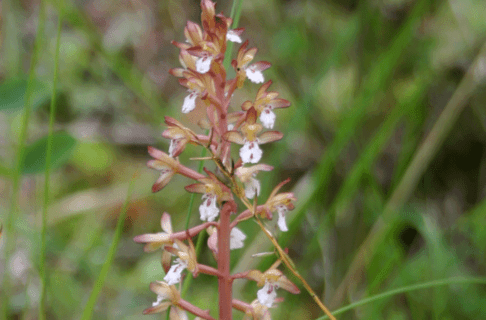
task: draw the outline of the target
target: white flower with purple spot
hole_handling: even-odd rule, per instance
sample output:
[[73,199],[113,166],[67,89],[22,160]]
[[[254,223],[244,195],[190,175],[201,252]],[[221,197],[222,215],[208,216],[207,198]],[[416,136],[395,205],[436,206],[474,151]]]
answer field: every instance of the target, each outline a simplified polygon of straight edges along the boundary
[[196,99],[198,95],[198,93],[194,91],[190,91],[190,93],[189,95],[185,97],[184,102],[182,108],[182,112],[184,113],[188,113],[194,110],[196,106]]
[[203,202],[200,206],[199,209],[200,215],[200,219],[203,221],[208,221],[210,222],[215,220],[219,214],[219,209],[216,204],[217,200],[217,199],[216,195],[208,194],[204,194],[202,197]]
[[270,106],[266,106],[262,111],[260,115],[260,120],[262,123],[264,127],[269,129],[273,128],[276,118],[276,116],[271,107]]
[[249,67],[245,68],[245,72],[248,79],[254,83],[263,83],[264,81],[264,77],[262,71],[258,70],[256,65],[250,65]]
[[196,63],[196,71],[202,74],[203,74],[209,71],[210,69],[211,63],[213,59],[214,58],[210,55],[205,55],[197,60]]
[[270,283],[266,281],[264,287],[257,292],[258,301],[263,305],[269,308],[272,307],[277,295],[276,292],[277,286]]
[[168,272],[164,278],[164,282],[165,281],[170,285],[172,285],[180,282],[181,280],[181,274],[183,270],[187,268],[187,263],[178,258],[179,259],[174,260],[175,264],[173,264]]
[[240,148],[239,154],[243,162],[243,164],[248,163],[258,163],[260,160],[262,156],[262,151],[259,147],[257,141],[245,141],[245,142],[242,148]]

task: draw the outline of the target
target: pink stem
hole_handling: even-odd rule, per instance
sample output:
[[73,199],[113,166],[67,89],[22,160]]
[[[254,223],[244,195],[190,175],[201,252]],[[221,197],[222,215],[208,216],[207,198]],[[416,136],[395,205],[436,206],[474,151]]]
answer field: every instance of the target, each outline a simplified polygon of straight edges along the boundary
[[218,222],[206,222],[204,223],[189,229],[170,234],[170,239],[172,240],[177,239],[182,241],[193,237],[203,230],[209,227],[210,226],[218,226]]
[[197,270],[201,273],[207,274],[209,275],[218,276],[218,277],[222,276],[218,270],[209,266],[201,264],[198,264],[197,266]]
[[235,299],[234,300],[233,298],[232,303],[233,308],[234,308],[243,312],[245,312],[249,309],[252,309],[251,305],[245,302]]
[[[248,209],[238,215],[237,218],[234,219],[230,226],[231,226],[231,228],[235,227],[241,221],[249,218],[252,217],[251,211]],[[258,205],[256,211],[257,212],[261,211],[264,207],[264,205]]]
[[232,282],[233,280],[230,273],[230,214],[236,211],[236,203],[233,201],[229,201],[224,204],[220,213],[220,220],[218,234],[218,270],[220,274],[218,279],[219,303],[219,319],[232,320]]
[[208,320],[215,320],[214,318],[210,316],[209,311],[210,310],[203,310],[197,307],[185,300],[181,299],[177,301],[177,305],[183,309],[188,311],[195,315]]

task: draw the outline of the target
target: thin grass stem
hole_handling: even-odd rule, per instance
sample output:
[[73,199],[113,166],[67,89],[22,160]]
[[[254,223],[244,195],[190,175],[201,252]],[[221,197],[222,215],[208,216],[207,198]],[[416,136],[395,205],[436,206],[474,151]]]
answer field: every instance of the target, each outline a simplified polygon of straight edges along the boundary
[[130,196],[132,193],[135,183],[135,179],[137,175],[136,173],[132,179],[129,185],[126,198],[119,216],[114,236],[107,255],[97,279],[94,286],[82,315],[82,320],[87,320],[91,319],[96,303],[98,297],[103,287],[103,285],[106,279],[115,255],[119,241],[120,241],[122,231],[127,211],[128,205],[130,201]]
[[[32,102],[33,84],[35,76],[35,72],[40,51],[42,47],[45,21],[45,6],[44,1],[40,1],[39,17],[36,36],[29,70],[29,74],[21,127],[18,143],[15,167],[12,178],[12,191],[10,208],[9,213],[6,219],[4,235],[5,241],[4,262],[8,264],[12,251],[15,246],[16,238],[13,228],[19,211],[18,204],[18,200],[20,189],[20,185],[25,154],[25,148],[27,137],[29,121],[32,109]],[[8,320],[8,315],[9,299],[12,293],[10,289],[11,285],[9,271],[8,273],[7,268],[3,274],[2,285],[2,294],[0,298],[2,302],[2,317]]]

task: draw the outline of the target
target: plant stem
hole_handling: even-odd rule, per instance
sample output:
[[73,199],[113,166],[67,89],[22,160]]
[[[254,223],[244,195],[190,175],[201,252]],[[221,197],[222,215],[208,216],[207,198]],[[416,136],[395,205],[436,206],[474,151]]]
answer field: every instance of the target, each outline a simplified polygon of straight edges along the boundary
[[220,220],[218,232],[218,270],[220,274],[218,279],[219,303],[219,319],[232,320],[232,278],[230,274],[230,215],[236,208],[236,204],[233,200],[224,204],[220,213]]
[[[8,265],[12,253],[15,248],[16,237],[13,226],[16,222],[19,209],[18,202],[25,152],[25,147],[27,138],[29,121],[32,108],[32,103],[33,83],[40,50],[42,46],[45,20],[45,6],[44,1],[40,1],[39,13],[36,37],[30,63],[28,83],[25,95],[25,101],[21,129],[18,143],[15,168],[12,177],[12,190],[10,210],[5,220],[4,249],[4,257],[5,265]],[[9,308],[9,299],[13,293],[11,287],[12,285],[8,268],[4,268],[3,277],[0,282],[2,285],[2,289],[0,297],[1,305],[1,315],[3,319],[8,319]]]

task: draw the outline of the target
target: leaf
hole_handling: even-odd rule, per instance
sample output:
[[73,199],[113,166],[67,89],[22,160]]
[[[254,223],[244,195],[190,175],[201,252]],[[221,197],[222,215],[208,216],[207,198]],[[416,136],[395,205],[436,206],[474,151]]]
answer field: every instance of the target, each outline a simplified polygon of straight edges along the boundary
[[[25,99],[28,83],[27,79],[18,78],[14,79],[10,79],[0,84],[0,111],[13,112],[23,108],[25,103]],[[31,99],[32,109],[36,109],[48,101],[50,94],[48,88],[45,83],[34,79],[33,83]]]
[[[22,168],[22,173],[27,174],[36,174],[44,171],[46,164],[46,150],[48,138],[47,136],[41,138],[26,148],[25,156]],[[61,167],[69,158],[77,142],[75,138],[68,134],[63,132],[59,132],[53,134],[53,141],[50,168],[56,168]]]

